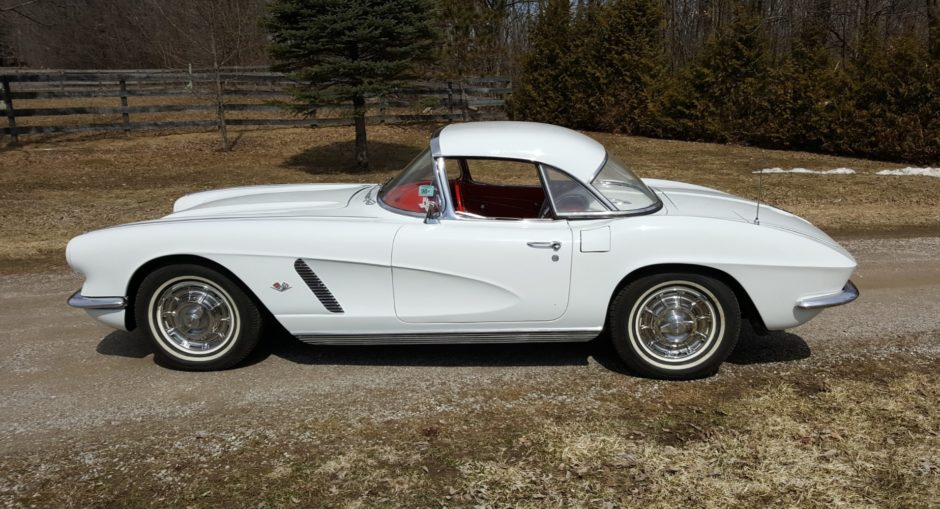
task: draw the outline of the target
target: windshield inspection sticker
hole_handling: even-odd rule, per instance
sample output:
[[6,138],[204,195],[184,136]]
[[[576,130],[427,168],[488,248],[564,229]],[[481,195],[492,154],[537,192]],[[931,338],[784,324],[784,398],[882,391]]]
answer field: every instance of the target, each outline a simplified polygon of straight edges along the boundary
[[432,185],[420,185],[418,191],[419,196],[426,197],[433,197],[435,194],[435,187]]

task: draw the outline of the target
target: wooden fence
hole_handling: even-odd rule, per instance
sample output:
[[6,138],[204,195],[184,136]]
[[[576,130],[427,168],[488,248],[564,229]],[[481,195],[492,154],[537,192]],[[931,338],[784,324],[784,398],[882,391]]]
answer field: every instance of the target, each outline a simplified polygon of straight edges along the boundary
[[[2,108],[8,124],[0,133],[10,136],[15,143],[21,135],[97,131],[131,131],[145,129],[170,129],[236,126],[313,126],[346,125],[353,123],[350,104],[337,104],[320,107],[312,116],[298,116],[283,106],[291,101],[287,91],[298,84],[284,74],[252,70],[195,71],[163,70],[121,70],[117,71],[83,70],[42,71],[0,69],[0,83],[2,87]],[[456,120],[478,120],[501,119],[506,117],[506,98],[511,91],[511,82],[505,78],[478,78],[447,82],[415,82],[380,97],[370,97],[367,101],[367,122],[374,123],[440,122]]]

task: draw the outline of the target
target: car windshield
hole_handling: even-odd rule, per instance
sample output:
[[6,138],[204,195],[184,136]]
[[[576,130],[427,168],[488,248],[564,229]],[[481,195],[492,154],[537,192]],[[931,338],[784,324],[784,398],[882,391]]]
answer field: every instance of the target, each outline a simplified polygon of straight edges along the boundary
[[397,176],[384,184],[378,194],[378,198],[385,204],[391,207],[411,213],[425,214],[431,200],[436,196],[437,190],[434,184],[434,173],[433,160],[430,154],[430,150],[426,149],[408,164],[406,168]]
[[639,211],[660,203],[658,197],[630,170],[622,163],[612,156],[608,155],[604,165],[592,182],[593,186],[600,192],[620,211]]

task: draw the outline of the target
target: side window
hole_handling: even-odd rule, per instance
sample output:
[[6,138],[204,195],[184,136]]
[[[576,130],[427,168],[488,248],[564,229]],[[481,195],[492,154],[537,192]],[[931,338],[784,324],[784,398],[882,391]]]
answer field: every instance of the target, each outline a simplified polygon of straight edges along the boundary
[[[525,219],[546,218],[545,211],[549,211],[537,166],[531,162],[512,160],[482,159],[453,159],[445,162],[453,202],[454,212],[460,218],[495,219]],[[463,167],[463,174],[457,171]]]
[[445,169],[446,177],[449,181],[453,182],[453,181],[461,178],[462,174],[461,160],[447,158],[449,159],[445,159]]
[[545,165],[543,167],[546,178],[546,182],[556,213],[560,214],[588,212],[605,212],[609,209],[583,185],[558,169]]
[[512,160],[482,159],[467,159],[466,163],[468,167],[470,178],[474,183],[490,185],[509,186],[541,186],[535,163]]

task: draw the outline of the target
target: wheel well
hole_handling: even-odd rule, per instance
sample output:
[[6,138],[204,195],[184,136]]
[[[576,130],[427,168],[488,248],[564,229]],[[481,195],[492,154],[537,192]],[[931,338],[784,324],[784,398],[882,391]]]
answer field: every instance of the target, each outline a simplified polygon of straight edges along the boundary
[[265,318],[270,318],[270,313],[253,293],[238,277],[225,267],[209,259],[194,255],[170,255],[153,259],[145,263],[136,270],[129,281],[126,294],[128,301],[125,313],[125,323],[127,330],[131,331],[137,327],[135,310],[136,298],[140,285],[145,277],[157,269],[171,265],[190,264],[198,265],[215,270],[227,277],[234,283],[238,285],[254,303]]
[[755,332],[762,335],[768,332],[761,317],[749,295],[735,278],[723,271],[709,267],[689,264],[657,264],[638,269],[630,273],[619,282],[609,299],[611,304],[614,299],[625,286],[643,277],[661,273],[676,272],[692,273],[717,279],[725,284],[731,289],[738,301],[741,310],[742,316],[750,322]]

